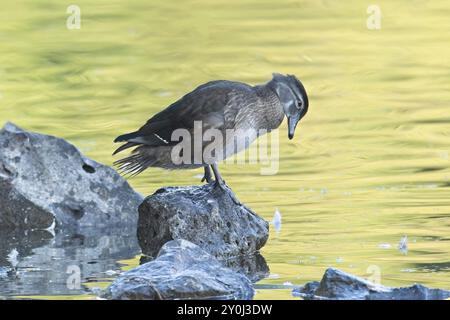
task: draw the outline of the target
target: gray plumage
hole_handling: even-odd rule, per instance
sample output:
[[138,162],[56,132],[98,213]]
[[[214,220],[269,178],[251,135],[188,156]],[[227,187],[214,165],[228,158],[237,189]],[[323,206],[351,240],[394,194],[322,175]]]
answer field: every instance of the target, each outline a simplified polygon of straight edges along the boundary
[[[209,183],[210,177],[209,165],[216,165],[205,158],[199,163],[175,164],[172,158],[173,148],[180,142],[172,140],[172,135],[176,129],[185,129],[194,136],[194,121],[201,121],[203,132],[209,129],[218,129],[224,136],[232,130],[253,130],[257,132],[262,129],[268,131],[278,128],[282,122],[285,115],[288,116],[289,138],[292,138],[297,122],[306,114],[308,107],[308,100],[304,87],[296,77],[274,74],[273,79],[262,85],[251,86],[244,83],[222,80],[209,82],[200,86],[154,116],[143,126],[137,131],[119,136],[114,142],[127,142],[114,152],[115,154],[129,148],[135,147],[131,155],[114,163],[125,173],[136,174],[140,173],[149,167],[158,167],[168,169],[189,169],[205,166],[205,178]],[[229,147],[224,142],[222,160],[240,150]],[[202,149],[211,142],[203,142]],[[255,139],[251,139],[244,147],[245,148]],[[217,167],[212,167],[216,176]]]

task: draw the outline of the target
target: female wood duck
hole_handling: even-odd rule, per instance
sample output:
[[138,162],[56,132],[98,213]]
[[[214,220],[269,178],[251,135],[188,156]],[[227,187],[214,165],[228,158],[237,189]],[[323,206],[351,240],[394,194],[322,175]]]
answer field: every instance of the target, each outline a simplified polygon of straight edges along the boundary
[[[305,89],[300,81],[294,75],[283,75],[274,73],[272,79],[265,84],[253,86],[243,83],[223,80],[213,81],[201,85],[148,120],[146,124],[137,131],[119,136],[113,142],[126,142],[113,153],[115,154],[129,148],[136,147],[130,156],[115,162],[123,172],[131,174],[139,174],[149,167],[158,167],[168,169],[188,169],[204,167],[205,173],[202,181],[212,182],[210,166],[214,174],[216,186],[224,187],[225,183],[218,170],[217,163],[227,157],[248,147],[259,135],[279,127],[286,114],[288,125],[288,138],[292,140],[298,122],[304,117],[308,110],[308,99]],[[204,132],[209,129],[228,138],[220,139],[215,138],[214,142],[225,142],[216,144],[217,148],[212,156],[205,156],[204,150],[210,142],[201,137],[200,148],[195,148],[196,132]],[[186,150],[174,152],[180,143],[179,139],[174,139],[174,134],[182,130],[190,134],[195,138],[189,142],[193,150],[189,156]],[[246,143],[237,146],[229,142],[251,131],[257,134],[247,135]],[[184,157],[195,161],[187,161],[181,162],[176,158]]]

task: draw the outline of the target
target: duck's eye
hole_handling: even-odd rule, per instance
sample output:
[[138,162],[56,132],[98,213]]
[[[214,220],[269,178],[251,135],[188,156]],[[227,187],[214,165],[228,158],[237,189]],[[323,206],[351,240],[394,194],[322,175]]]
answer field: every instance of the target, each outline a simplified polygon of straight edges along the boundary
[[301,109],[303,104],[302,101],[298,101],[297,104],[297,108],[300,109]]

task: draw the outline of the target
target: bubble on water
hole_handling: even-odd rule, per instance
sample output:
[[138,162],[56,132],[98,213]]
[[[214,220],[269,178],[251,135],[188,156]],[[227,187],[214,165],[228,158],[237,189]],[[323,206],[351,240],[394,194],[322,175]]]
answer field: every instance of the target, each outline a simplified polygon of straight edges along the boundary
[[401,269],[400,272],[405,273],[411,273],[416,272],[416,269],[410,268],[404,268],[406,269]]
[[439,185],[437,184],[421,184],[417,185],[417,188],[422,189],[435,189],[439,187]]
[[313,62],[313,59],[309,56],[305,54],[301,55],[302,58],[308,62]]
[[288,282],[284,282],[283,285],[286,286],[293,286],[293,284],[291,282],[287,281]]
[[392,247],[391,244],[387,243],[382,243],[378,245],[379,248],[384,249],[390,249]]
[[339,258],[336,258],[336,262],[339,263],[345,262],[343,261],[345,260],[341,257],[337,257]]
[[169,91],[160,91],[159,93],[158,91],[158,96],[163,97],[169,97],[173,95],[173,93]]
[[278,274],[270,274],[268,277],[268,279],[280,279],[280,275]]
[[439,152],[438,155],[441,159],[448,160],[449,160],[449,153],[446,151],[442,151],[444,152]]
[[282,221],[281,220],[281,214],[277,208],[275,211],[274,215],[272,219],[271,223],[273,226],[276,232],[280,232],[281,230]]
[[113,270],[108,270],[104,272],[105,274],[109,276],[113,276],[117,274],[118,274],[118,272]]

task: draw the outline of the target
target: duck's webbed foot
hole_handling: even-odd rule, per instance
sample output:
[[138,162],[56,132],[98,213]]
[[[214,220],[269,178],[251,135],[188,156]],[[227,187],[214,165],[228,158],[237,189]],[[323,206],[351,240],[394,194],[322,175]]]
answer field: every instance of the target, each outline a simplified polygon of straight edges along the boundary
[[204,175],[202,179],[201,178],[201,182],[205,182],[206,181],[208,183],[214,182],[213,181],[210,167],[207,165],[208,166],[204,166]]
[[242,204],[236,197],[232,190],[228,187],[218,171],[217,164],[215,164],[211,165],[215,178],[214,188],[219,188],[223,191],[227,193],[235,204],[238,205],[242,205]]

